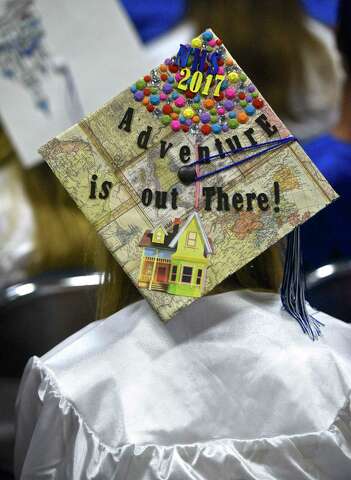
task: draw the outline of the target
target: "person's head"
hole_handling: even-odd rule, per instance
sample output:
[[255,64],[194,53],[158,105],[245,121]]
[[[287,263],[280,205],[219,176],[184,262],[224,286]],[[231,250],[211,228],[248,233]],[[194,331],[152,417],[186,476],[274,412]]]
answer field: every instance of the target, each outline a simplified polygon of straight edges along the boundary
[[351,78],[351,4],[350,0],[340,0],[338,16],[337,35],[337,42],[339,50],[342,56],[346,72],[348,77]]
[[[228,49],[242,68],[254,82],[276,112],[286,120],[291,119],[297,120],[303,101],[303,95],[307,95],[306,59],[308,55],[308,67],[318,70],[320,81],[334,84],[335,77],[328,53],[324,46],[306,26],[306,17],[300,0],[234,0],[222,0],[218,2],[212,2],[205,0],[194,0],[189,3],[189,14],[196,26],[196,31],[202,31],[209,27],[222,37]],[[298,96],[301,105],[294,105],[291,101],[290,93],[294,90],[303,94]],[[305,112],[307,107],[303,105]]]

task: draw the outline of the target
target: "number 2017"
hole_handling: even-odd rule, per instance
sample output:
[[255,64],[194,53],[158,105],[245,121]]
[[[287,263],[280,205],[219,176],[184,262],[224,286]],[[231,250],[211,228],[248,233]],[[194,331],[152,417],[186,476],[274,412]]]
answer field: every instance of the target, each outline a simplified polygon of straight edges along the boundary
[[[202,85],[203,79],[203,73],[200,71],[195,71],[191,78],[189,86],[189,90],[194,93],[198,93]],[[182,79],[178,83],[177,89],[186,91],[188,88],[187,82],[190,77],[191,73],[190,68],[183,68],[180,72]],[[208,74],[206,78],[205,83],[200,93],[203,95],[208,95],[210,87],[212,83],[214,75]],[[217,74],[215,77],[215,81],[219,80],[215,88],[213,95],[218,97],[220,93],[220,88],[225,77],[226,76]]]

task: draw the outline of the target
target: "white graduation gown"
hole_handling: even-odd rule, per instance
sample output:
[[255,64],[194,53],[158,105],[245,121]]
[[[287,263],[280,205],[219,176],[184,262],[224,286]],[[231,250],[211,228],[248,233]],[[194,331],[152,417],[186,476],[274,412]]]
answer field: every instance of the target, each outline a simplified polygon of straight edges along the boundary
[[283,480],[347,480],[351,478],[351,425],[350,402],[351,372],[351,326],[317,312],[316,317],[325,323],[324,336],[313,343],[289,315],[281,311],[279,295],[240,291],[205,297],[185,309],[167,324],[163,324],[145,301],[135,303],[107,319],[90,325],[40,358],[33,358],[26,367],[17,403],[18,418],[15,459],[17,478],[27,479],[190,480],[278,479]]

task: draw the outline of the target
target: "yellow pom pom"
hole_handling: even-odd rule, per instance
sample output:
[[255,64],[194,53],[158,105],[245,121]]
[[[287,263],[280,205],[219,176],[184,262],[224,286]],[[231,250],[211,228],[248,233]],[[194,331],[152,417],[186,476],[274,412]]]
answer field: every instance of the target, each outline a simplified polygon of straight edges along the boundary
[[235,72],[231,72],[228,74],[228,78],[231,83],[236,83],[239,79],[239,75]]
[[201,48],[202,44],[202,42],[201,38],[197,37],[193,39],[192,39],[191,43],[192,47],[197,48]]
[[192,108],[188,107],[184,109],[183,114],[186,118],[192,118],[194,115],[194,110]]

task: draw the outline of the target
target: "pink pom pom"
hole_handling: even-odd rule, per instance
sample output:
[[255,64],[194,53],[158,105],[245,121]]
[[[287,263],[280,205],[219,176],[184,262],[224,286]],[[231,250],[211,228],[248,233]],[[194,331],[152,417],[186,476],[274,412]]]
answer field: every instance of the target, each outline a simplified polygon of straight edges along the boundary
[[179,131],[181,127],[181,123],[177,120],[172,120],[171,123],[171,127],[173,131]]
[[230,87],[225,90],[225,96],[229,99],[230,99],[234,98],[236,94],[236,90],[234,88]]
[[175,105],[178,107],[183,107],[186,103],[186,101],[184,97],[181,96],[179,97],[175,100]]
[[224,66],[219,66],[218,69],[218,74],[220,75],[224,75],[225,73]]

